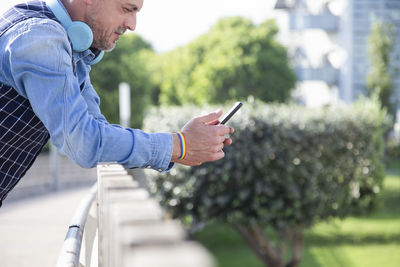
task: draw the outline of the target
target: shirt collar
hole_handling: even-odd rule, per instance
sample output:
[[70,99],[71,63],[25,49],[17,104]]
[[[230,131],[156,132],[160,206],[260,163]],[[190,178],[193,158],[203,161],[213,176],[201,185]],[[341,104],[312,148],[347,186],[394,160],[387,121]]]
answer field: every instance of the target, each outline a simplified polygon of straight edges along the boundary
[[101,51],[95,48],[90,48],[86,50],[81,52],[73,52],[74,56],[74,62],[75,64],[79,61],[82,60],[85,64],[90,65],[91,62],[99,55]]

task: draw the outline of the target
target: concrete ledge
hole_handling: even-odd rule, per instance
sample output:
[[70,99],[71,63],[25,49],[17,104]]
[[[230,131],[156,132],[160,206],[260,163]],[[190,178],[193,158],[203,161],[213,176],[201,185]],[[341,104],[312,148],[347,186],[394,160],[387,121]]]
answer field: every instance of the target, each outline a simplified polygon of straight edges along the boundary
[[142,246],[129,251],[124,258],[122,266],[126,267],[131,266],[162,267],[200,267],[213,266],[213,262],[210,257],[208,252],[204,249],[205,248],[194,242],[184,241],[179,243],[168,245],[159,245],[155,244],[151,246]]
[[104,267],[171,267],[211,267],[215,266],[213,258],[204,247],[195,242],[186,240],[186,231],[179,221],[169,219],[157,201],[141,186],[139,182],[118,164],[104,164],[98,166],[98,220],[99,230],[98,234],[99,246],[99,266]]

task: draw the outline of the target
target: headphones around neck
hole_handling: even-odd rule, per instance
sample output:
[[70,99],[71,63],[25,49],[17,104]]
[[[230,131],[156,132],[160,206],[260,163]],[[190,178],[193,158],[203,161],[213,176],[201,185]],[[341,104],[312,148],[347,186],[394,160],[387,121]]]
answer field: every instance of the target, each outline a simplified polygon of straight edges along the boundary
[[[69,15],[63,6],[59,2],[58,0],[47,0],[46,3],[55,16],[60,22],[67,32],[69,38],[71,42],[73,50],[77,52],[82,52],[90,48],[93,41],[93,33],[90,27],[86,23],[79,21],[72,21]],[[98,63],[104,55],[104,51],[101,51],[97,56],[90,64],[92,65]]]

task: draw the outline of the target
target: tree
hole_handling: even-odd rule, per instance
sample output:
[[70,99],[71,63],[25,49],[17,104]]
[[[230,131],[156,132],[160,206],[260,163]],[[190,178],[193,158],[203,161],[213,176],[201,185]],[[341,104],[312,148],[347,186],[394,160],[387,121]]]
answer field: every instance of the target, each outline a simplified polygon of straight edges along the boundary
[[395,26],[390,23],[385,23],[381,21],[377,21],[371,25],[371,32],[368,41],[368,55],[370,63],[370,69],[367,78],[367,91],[370,96],[378,98],[383,108],[386,108],[391,115],[395,118],[396,109],[396,105],[393,94],[394,90],[393,71],[391,64],[391,58],[394,46]]
[[[229,224],[239,231],[251,248],[265,265],[271,267],[298,267],[302,256],[304,231],[317,222],[335,217],[343,218],[351,214],[371,211],[376,206],[384,175],[384,167],[382,163],[383,147],[383,133],[388,126],[387,114],[379,108],[379,103],[368,101],[346,106],[340,106],[317,109],[308,109],[304,107],[279,104],[269,105],[258,102],[246,102],[240,112],[240,116],[235,116],[229,123],[235,128],[234,141],[231,146],[224,148],[226,158],[191,168],[177,164],[171,172],[162,174],[152,173],[156,177],[148,177],[150,189],[168,209],[174,217],[178,217],[194,225],[204,224],[211,220],[218,220]],[[144,128],[151,131],[157,129],[168,131],[181,128],[191,115],[201,113],[198,108],[191,106],[182,107],[162,107],[150,112],[144,123]],[[206,108],[212,111],[216,106]]]
[[137,35],[132,34],[128,34],[122,36],[114,50],[110,53],[106,53],[101,63],[93,66],[91,72],[91,77],[92,83],[101,98],[101,108],[103,113],[110,122],[115,123],[119,123],[118,92],[119,83],[124,82],[128,83],[131,88],[131,127],[140,127],[141,125],[145,108],[151,103],[151,96],[156,87],[152,79],[147,63],[154,53],[149,43]]
[[222,103],[229,100],[245,99],[250,95],[265,101],[272,101],[283,102],[289,98],[291,90],[295,83],[295,75],[289,66],[289,62],[286,50],[275,39],[278,30],[273,20],[268,20],[257,26],[247,19],[240,17],[231,17],[222,19],[208,32],[185,46],[176,49],[160,57],[163,74],[160,81],[160,95],[161,103],[174,104],[193,103],[197,104],[214,103]]

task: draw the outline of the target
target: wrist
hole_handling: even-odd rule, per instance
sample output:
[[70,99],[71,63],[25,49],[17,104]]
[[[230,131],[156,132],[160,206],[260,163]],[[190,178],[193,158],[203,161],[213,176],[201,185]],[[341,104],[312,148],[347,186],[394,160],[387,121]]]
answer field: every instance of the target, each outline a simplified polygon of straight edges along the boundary
[[181,153],[179,157],[177,158],[180,160],[181,160],[185,159],[187,151],[187,146],[185,137],[183,133],[184,132],[177,132],[177,135],[179,139],[180,143],[180,149]]
[[171,159],[172,162],[176,162],[181,154],[181,146],[179,138],[177,133],[172,133],[173,141],[173,149]]

